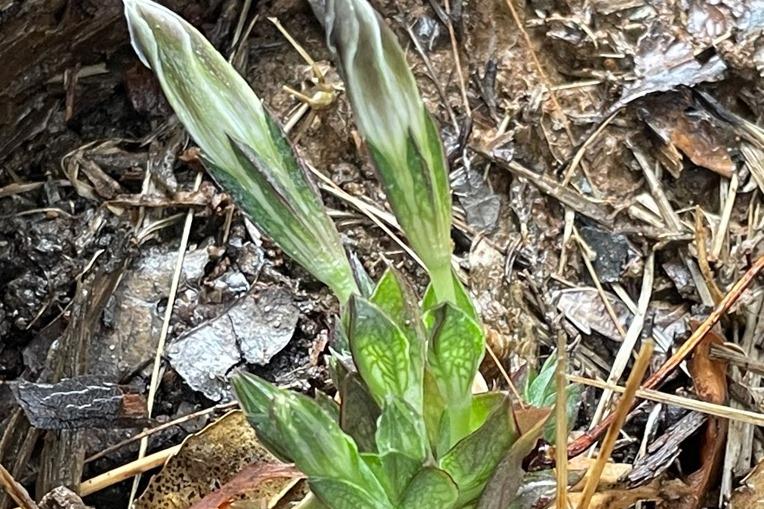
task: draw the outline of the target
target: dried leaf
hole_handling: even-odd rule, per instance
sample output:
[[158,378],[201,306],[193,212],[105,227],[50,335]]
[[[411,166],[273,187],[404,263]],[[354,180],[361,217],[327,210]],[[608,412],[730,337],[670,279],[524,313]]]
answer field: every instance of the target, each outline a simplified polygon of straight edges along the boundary
[[242,470],[232,479],[216,490],[192,505],[189,509],[226,509],[235,500],[246,496],[247,503],[269,502],[283,490],[286,479],[302,478],[302,474],[291,465],[279,463],[266,463],[262,464],[249,465]]
[[[706,496],[713,486],[722,463],[725,449],[728,420],[709,416],[700,447],[700,468],[688,476],[687,482],[692,489],[692,494],[684,499],[676,507],[683,509],[696,509],[702,506]],[[720,345],[725,341],[722,337],[713,331],[709,331],[695,349],[691,362],[689,366],[696,392],[702,400],[718,404],[723,404],[727,398],[726,363],[709,358],[711,345]]]
[[[152,478],[146,490],[136,502],[136,509],[186,509],[212,491],[213,487],[222,485],[234,479],[239,472],[249,465],[273,464],[278,462],[258,440],[253,429],[249,424],[241,411],[234,411],[227,414],[198,433],[190,436],[185,440],[179,452],[168,460],[161,472]],[[290,476],[286,475],[282,486],[273,486],[273,495],[280,492]]]

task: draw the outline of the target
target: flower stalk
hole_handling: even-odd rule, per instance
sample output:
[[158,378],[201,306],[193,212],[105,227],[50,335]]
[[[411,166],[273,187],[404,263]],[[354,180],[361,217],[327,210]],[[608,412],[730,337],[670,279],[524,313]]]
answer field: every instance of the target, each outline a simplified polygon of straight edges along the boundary
[[229,192],[245,214],[249,215],[286,253],[331,288],[343,303],[358,290],[336,228],[326,212],[318,192],[279,126],[266,111],[261,101],[247,83],[215,48],[192,26],[170,10],[149,0],[124,0],[125,13],[133,47],[143,63],[154,71],[171,106],[184,126],[201,149],[206,167],[221,186]]

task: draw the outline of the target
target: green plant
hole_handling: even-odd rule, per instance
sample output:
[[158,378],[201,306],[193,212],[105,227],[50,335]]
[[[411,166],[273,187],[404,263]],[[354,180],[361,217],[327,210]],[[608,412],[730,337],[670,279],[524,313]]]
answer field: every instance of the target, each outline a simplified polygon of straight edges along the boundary
[[[516,475],[495,476],[497,466],[510,455],[516,442],[525,448],[530,438],[520,441],[509,398],[498,392],[473,395],[471,388],[485,350],[481,326],[465,312],[448,302],[428,308],[419,306],[413,292],[396,272],[388,269],[369,297],[352,296],[342,316],[342,329],[350,345],[351,359],[336,355],[328,359],[332,377],[339,392],[341,405],[322,395],[315,400],[276,387],[254,375],[242,374],[232,380],[237,394],[264,443],[279,456],[296,464],[308,477],[311,489],[324,505],[335,509],[368,508],[434,508],[491,507],[491,501],[481,499],[482,492],[491,484],[494,492]],[[526,454],[515,454],[512,472],[517,473]],[[543,429],[540,424],[532,431],[534,444]]]
[[223,188],[229,192],[244,212],[276,242],[290,256],[331,288],[341,301],[345,302],[357,289],[349,263],[341,244],[339,234],[325,210],[317,190],[294,153],[280,127],[266,111],[261,102],[246,82],[215,48],[192,26],[167,8],[147,0],[124,0],[125,13],[134,49],[144,64],[156,73],[165,95],[176,114],[201,149],[206,167]]
[[451,201],[446,160],[437,128],[421,99],[415,80],[396,37],[366,0],[310,0],[316,15],[325,27],[328,46],[334,55],[354,112],[356,123],[387,194],[387,198],[409,241],[428,269],[434,290],[440,300],[453,300],[456,294],[451,273]]
[[256,376],[242,373],[231,378],[236,394],[261,440],[280,458],[294,462],[307,476],[318,505],[335,509],[460,508],[500,509],[498,502],[511,497],[523,460],[543,431],[544,419],[520,436],[509,398],[498,392],[475,395],[471,389],[486,347],[484,333],[471,300],[451,271],[450,204],[445,158],[437,130],[422,102],[398,41],[365,0],[330,0],[313,5],[326,27],[328,43],[336,55],[361,132],[392,207],[409,240],[428,269],[432,282],[420,301],[400,275],[389,269],[376,285],[354,277],[335,228],[325,212],[317,193],[280,129],[245,82],[200,33],[170,11],[147,0],[123,0],[133,44],[142,60],[155,71],[175,112],[202,149],[205,165],[241,207],[292,257],[332,288],[344,305],[336,329],[336,352],[326,360],[342,403],[320,394],[314,399],[278,388]]

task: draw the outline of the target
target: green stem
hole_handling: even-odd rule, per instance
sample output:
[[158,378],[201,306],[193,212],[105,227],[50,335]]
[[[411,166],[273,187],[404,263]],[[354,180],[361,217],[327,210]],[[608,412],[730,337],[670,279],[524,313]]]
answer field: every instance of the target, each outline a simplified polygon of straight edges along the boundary
[[430,274],[432,284],[438,303],[447,302],[457,305],[456,298],[456,293],[454,285],[453,273],[449,262],[435,267],[431,267]]

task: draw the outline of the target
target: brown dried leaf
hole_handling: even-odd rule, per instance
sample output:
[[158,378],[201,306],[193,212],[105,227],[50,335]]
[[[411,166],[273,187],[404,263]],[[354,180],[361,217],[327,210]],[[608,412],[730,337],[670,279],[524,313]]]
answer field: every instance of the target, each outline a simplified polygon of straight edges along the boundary
[[[713,485],[723,461],[728,421],[719,418],[709,417],[701,440],[700,451],[700,468],[687,477],[687,482],[693,492],[675,507],[682,509],[696,509],[702,506],[705,497]],[[696,392],[700,399],[713,403],[722,404],[727,400],[726,362],[711,360],[710,353],[711,345],[720,345],[725,341],[722,337],[713,331],[709,331],[696,348],[689,366]]]
[[666,144],[675,146],[680,150],[695,164],[715,172],[727,178],[731,177],[735,166],[720,136],[719,131],[702,112],[687,113],[694,105],[688,97],[678,94],[673,94],[650,100],[644,108],[640,109],[640,116],[661,139]]
[[294,466],[281,463],[268,463],[264,464],[255,464],[247,466],[232,479],[217,490],[207,495],[202,499],[192,505],[190,509],[226,509],[233,501],[245,496],[249,502],[258,500],[269,501],[283,489],[285,479],[293,479],[302,477],[302,475]]
[[[187,509],[213,491],[215,487],[231,482],[246,468],[278,463],[277,459],[271,455],[257,439],[254,431],[248,423],[242,412],[237,410],[227,414],[198,433],[190,436],[185,440],[179,453],[168,460],[160,473],[153,477],[147,489],[136,502],[136,509]],[[279,482],[267,483],[267,493],[258,493],[263,486],[259,485],[256,489],[261,500],[265,497],[269,500],[279,494],[290,481],[290,475],[284,475],[283,480]]]

